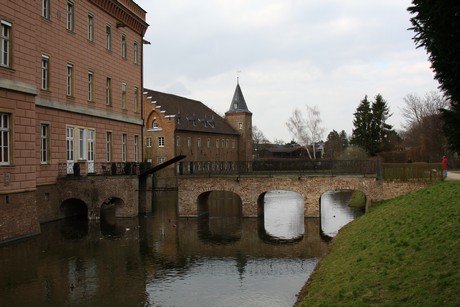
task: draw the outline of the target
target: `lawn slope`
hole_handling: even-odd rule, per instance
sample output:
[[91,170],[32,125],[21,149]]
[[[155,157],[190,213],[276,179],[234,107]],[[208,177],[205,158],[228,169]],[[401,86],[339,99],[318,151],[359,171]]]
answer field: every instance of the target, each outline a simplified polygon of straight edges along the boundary
[[441,182],[430,186],[420,191],[375,204],[368,213],[343,228],[332,244],[330,253],[321,261],[305,288],[301,292],[298,306],[456,306],[460,306],[460,182]]

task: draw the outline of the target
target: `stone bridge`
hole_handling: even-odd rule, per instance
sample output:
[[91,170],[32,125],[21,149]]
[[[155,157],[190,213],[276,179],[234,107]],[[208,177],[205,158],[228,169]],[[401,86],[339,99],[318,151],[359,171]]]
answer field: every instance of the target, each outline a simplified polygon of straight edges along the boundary
[[244,217],[256,217],[262,214],[263,198],[266,192],[274,190],[285,190],[299,193],[304,199],[304,217],[320,217],[320,201],[322,194],[330,190],[353,190],[362,191],[366,196],[366,207],[370,206],[373,202],[393,198],[397,196],[413,192],[426,186],[432,182],[416,181],[394,181],[378,180],[374,177],[358,176],[288,176],[261,176],[253,175],[216,177],[191,175],[178,176],[179,204],[179,216],[197,216],[198,212],[197,202],[200,196],[207,192],[214,191],[230,191],[238,195],[242,201],[242,213]]
[[47,218],[52,220],[66,217],[78,214],[83,215],[78,207],[86,207],[88,219],[92,220],[96,220],[100,218],[101,209],[111,209],[115,212],[115,217],[133,217],[138,215],[139,211],[139,181],[138,176],[86,176],[82,177],[77,177],[59,178],[56,185],[57,191],[56,200],[60,207],[47,212],[53,216]]

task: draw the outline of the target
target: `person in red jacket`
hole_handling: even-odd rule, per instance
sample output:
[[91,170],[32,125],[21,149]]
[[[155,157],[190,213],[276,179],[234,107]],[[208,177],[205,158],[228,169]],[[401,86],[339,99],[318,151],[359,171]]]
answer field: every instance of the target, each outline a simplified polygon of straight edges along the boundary
[[448,177],[447,176],[448,165],[448,161],[446,157],[447,156],[443,156],[442,160],[443,174],[444,178]]

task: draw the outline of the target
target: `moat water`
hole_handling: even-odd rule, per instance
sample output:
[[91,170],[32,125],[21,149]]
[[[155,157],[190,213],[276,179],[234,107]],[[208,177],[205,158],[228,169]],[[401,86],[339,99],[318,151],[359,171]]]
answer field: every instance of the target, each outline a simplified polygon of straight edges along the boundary
[[296,297],[321,257],[325,255],[329,241],[343,225],[360,215],[350,209],[343,203],[346,198],[333,191],[324,194],[321,202],[323,218],[303,218],[303,202],[297,194],[283,191],[272,191],[265,196],[264,218],[242,218],[234,215],[233,197],[218,195],[211,202],[229,208],[206,218],[177,218],[177,195],[173,192],[163,192],[156,198],[152,215],[128,219],[111,219],[107,221],[91,222],[81,219],[68,219],[42,225],[42,233],[34,238],[0,247],[0,306],[251,306],[291,306],[296,302]]

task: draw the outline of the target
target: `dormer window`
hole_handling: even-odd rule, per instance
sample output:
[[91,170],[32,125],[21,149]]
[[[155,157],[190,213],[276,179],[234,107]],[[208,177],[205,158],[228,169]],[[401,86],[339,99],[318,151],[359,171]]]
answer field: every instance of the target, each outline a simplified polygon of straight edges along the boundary
[[158,129],[159,125],[158,127],[158,123],[155,119],[153,122],[152,128],[154,129]]
[[234,103],[234,109],[238,109],[238,104],[236,103]]

